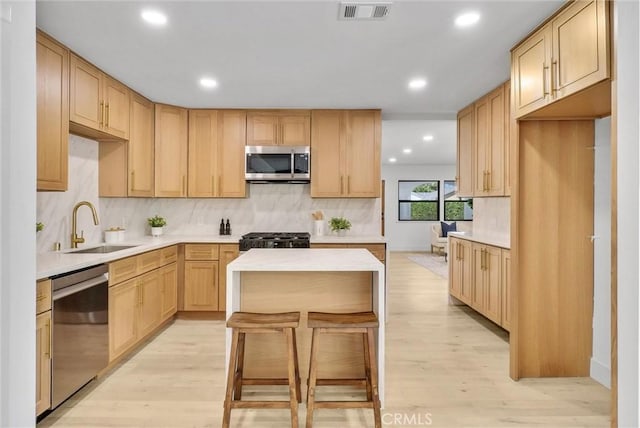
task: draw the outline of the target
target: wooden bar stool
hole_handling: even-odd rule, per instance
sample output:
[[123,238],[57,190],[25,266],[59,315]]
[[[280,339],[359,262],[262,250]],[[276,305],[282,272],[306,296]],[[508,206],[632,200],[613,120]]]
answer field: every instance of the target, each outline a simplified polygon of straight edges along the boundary
[[[291,415],[291,424],[293,428],[298,428],[298,404],[301,400],[300,380],[295,329],[299,326],[300,312],[266,314],[262,313],[234,312],[226,324],[228,328],[232,328],[232,337],[222,427],[229,428],[231,409],[238,408],[282,409],[290,407]],[[246,333],[269,334],[283,334],[286,339],[288,355],[288,378],[266,378],[252,379],[243,377],[245,338]],[[289,401],[241,401],[243,385],[289,385]]]
[[[322,408],[342,409],[349,408],[372,408],[374,412],[375,428],[381,428],[380,402],[378,388],[378,376],[374,330],[380,325],[377,317],[373,312],[351,313],[341,314],[314,312],[309,312],[307,326],[313,330],[311,349],[307,396],[307,409],[306,428],[312,428],[314,410]],[[317,370],[318,339],[321,333],[346,334],[361,334],[363,338],[364,354],[365,377],[356,379],[317,379]],[[366,388],[367,401],[315,401],[315,387],[325,385],[338,385],[361,386]]]

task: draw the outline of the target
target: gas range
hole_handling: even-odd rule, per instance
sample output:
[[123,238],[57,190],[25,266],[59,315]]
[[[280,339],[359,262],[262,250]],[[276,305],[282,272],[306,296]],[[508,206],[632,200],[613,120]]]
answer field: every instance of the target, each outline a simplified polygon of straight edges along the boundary
[[243,235],[239,242],[239,247],[240,251],[247,251],[252,248],[310,248],[310,233],[306,232],[297,233],[283,232],[285,233],[267,232],[254,232]]

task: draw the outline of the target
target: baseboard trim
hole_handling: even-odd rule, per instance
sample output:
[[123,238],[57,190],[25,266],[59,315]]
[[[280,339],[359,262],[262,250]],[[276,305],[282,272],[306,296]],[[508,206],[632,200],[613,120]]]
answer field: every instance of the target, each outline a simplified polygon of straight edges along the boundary
[[590,363],[590,377],[592,378],[607,388],[611,390],[611,369],[593,358],[591,358]]

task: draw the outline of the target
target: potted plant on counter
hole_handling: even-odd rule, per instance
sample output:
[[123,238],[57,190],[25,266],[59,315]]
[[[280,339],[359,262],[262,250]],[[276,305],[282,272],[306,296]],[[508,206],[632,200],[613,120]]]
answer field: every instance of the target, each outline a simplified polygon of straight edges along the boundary
[[149,226],[151,226],[151,235],[155,237],[163,234],[163,228],[166,224],[166,220],[162,217],[158,215],[153,216],[155,217],[151,217],[147,219]]
[[347,230],[351,229],[351,223],[346,218],[340,217],[332,217],[329,222],[330,229],[338,234],[338,236],[345,236]]

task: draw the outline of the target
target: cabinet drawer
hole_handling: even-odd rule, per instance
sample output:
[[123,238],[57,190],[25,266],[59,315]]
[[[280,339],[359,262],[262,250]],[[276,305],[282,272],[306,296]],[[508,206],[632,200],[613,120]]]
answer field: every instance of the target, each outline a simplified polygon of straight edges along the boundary
[[36,297],[36,315],[51,309],[51,280],[45,279],[46,280],[41,280],[36,283],[36,290],[37,288]]
[[109,285],[111,286],[131,278],[135,277],[137,274],[138,265],[137,256],[133,256],[110,263],[109,264]]
[[160,267],[161,255],[161,250],[156,250],[141,254],[137,256],[137,274],[139,275],[150,271],[156,269]]
[[177,245],[176,247],[175,245],[170,247],[164,248],[160,250],[160,265],[163,266],[177,261]]
[[185,244],[185,260],[218,260],[219,256],[219,245],[215,244]]

